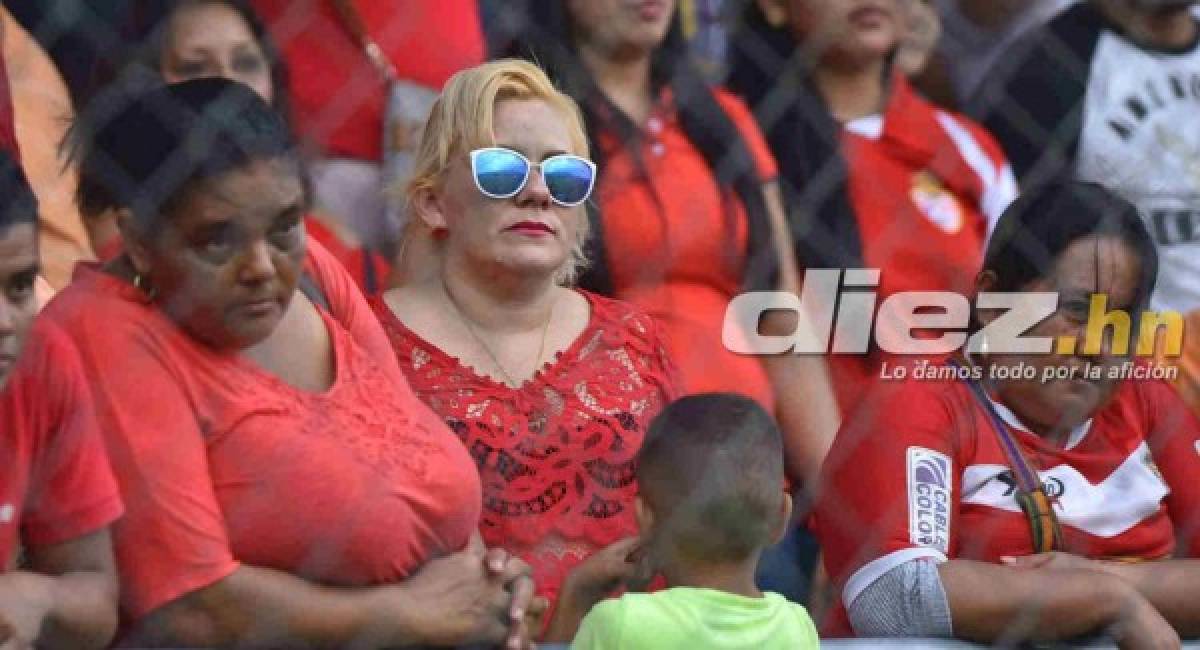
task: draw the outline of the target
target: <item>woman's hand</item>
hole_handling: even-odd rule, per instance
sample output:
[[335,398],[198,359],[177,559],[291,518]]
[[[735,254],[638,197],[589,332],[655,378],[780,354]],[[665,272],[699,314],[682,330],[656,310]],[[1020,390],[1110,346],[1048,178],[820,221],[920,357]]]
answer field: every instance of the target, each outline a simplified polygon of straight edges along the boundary
[[1018,557],[1006,556],[1001,558],[1001,563],[1008,566],[1019,569],[1077,569],[1104,570],[1105,563],[1080,556],[1067,553],[1056,551]]
[[22,650],[35,648],[43,623],[53,605],[52,586],[53,578],[24,571],[14,571],[0,575],[0,650]]
[[928,0],[908,0],[904,3],[906,31],[896,54],[896,65],[908,76],[918,75],[924,69],[936,47],[941,34],[941,22],[936,10]]
[[[484,563],[490,574],[505,584],[511,596],[509,607],[510,631],[505,647],[517,649],[528,647],[535,632],[541,630],[542,618],[550,605],[545,598],[535,596],[535,585],[531,575],[531,567],[517,556],[511,555],[503,549],[496,548],[486,551]],[[483,544],[477,538],[473,538],[472,543],[478,547]]]
[[528,565],[500,549],[486,550],[476,537],[467,548],[460,552],[431,561],[403,584],[412,608],[409,613],[414,629],[420,630],[420,641],[427,645],[448,646],[472,643],[502,644],[514,650],[531,647],[530,632],[525,621],[527,615],[539,615],[546,605],[533,599],[533,585]]
[[1181,641],[1177,632],[1149,601],[1131,589],[1131,596],[1118,620],[1106,630],[1122,650],[1178,650],[1181,646]]

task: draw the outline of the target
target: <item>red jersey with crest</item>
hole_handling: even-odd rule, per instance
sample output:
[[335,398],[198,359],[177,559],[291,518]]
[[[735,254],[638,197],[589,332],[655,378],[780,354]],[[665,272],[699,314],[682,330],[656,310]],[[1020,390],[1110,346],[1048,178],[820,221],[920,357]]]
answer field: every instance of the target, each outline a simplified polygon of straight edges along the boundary
[[[829,574],[841,590],[842,606],[847,606],[874,580],[901,563],[920,558],[941,562],[952,557],[997,563],[1001,557],[1033,554],[1030,526],[1014,498],[1015,481],[988,415],[964,381],[910,379],[898,382],[879,382],[839,433],[824,467],[824,494],[817,506],[817,526]],[[1008,408],[993,402],[1052,498],[1068,552],[1094,558],[1159,558],[1171,554],[1200,557],[1200,423],[1164,382],[1127,380],[1119,384],[1109,402],[1060,447],[1023,428]],[[839,636],[851,633],[841,607],[829,632]]]
[[[896,293],[910,291],[952,291],[971,296],[975,277],[982,264],[985,241],[992,226],[1017,194],[1016,180],[1002,150],[986,130],[968,118],[939,109],[918,95],[900,73],[893,77],[890,96],[883,113],[847,122],[842,134],[842,149],[849,169],[849,197],[857,217],[864,267],[881,270],[878,289],[879,302]],[[876,375],[883,356],[877,349],[872,356],[834,355],[828,358],[842,409],[858,402]]]

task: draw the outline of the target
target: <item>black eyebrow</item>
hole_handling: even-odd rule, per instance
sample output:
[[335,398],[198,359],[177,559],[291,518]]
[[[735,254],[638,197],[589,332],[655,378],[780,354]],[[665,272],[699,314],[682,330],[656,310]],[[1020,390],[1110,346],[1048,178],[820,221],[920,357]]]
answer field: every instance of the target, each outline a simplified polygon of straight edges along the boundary
[[15,276],[30,275],[34,276],[38,275],[41,269],[40,262],[34,262],[26,268],[19,270],[12,274]]

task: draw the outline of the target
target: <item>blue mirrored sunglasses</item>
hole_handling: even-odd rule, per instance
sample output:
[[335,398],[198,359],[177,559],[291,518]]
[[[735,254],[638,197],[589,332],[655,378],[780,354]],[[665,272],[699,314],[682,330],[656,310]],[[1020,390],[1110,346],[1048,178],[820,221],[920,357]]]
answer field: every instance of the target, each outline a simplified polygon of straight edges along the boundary
[[585,202],[592,192],[596,176],[596,165],[591,161],[576,155],[562,154],[548,157],[536,165],[519,152],[502,147],[489,147],[470,151],[472,175],[480,192],[490,198],[503,199],[515,196],[525,187],[534,167],[539,167],[551,199],[558,204],[569,208]]

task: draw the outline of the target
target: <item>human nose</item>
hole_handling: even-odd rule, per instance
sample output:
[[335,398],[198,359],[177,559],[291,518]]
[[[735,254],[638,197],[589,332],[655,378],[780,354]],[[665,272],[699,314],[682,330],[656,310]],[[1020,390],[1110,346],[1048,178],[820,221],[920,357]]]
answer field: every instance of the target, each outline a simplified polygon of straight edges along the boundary
[[264,239],[251,243],[244,255],[239,270],[239,280],[246,284],[255,284],[267,281],[275,275],[275,267],[269,246]]
[[543,174],[542,167],[538,165],[530,168],[528,181],[516,198],[519,206],[528,207],[535,207],[547,210],[551,204],[551,196]]

